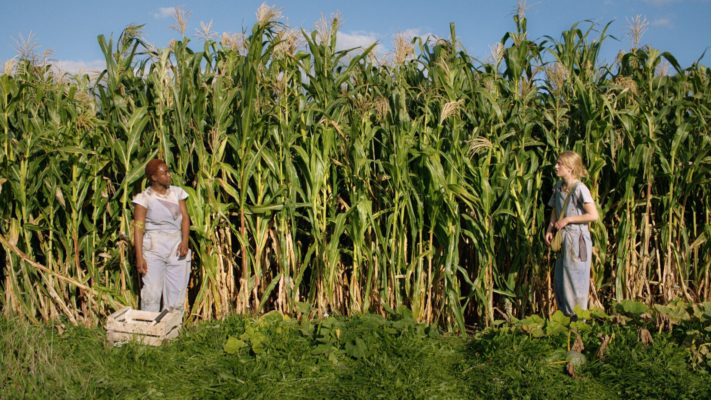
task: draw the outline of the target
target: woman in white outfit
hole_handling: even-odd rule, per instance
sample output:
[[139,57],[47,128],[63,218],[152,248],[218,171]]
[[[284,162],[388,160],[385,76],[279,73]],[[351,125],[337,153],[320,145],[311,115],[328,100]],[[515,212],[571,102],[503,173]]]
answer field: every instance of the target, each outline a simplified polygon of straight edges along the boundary
[[134,218],[135,253],[137,269],[142,276],[141,305],[142,310],[158,312],[164,309],[183,311],[190,271],[191,253],[188,247],[190,222],[186,205],[187,193],[181,188],[171,185],[171,176],[167,165],[163,160],[153,159],[146,164],[145,175],[149,182],[149,187],[132,199],[135,205]]

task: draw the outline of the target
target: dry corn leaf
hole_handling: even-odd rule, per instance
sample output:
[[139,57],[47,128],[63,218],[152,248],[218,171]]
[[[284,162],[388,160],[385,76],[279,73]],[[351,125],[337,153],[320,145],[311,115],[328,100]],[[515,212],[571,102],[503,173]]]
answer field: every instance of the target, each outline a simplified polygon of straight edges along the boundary
[[572,350],[578,352],[578,353],[582,353],[584,349],[584,345],[581,337],[576,331],[576,336],[575,341],[573,345]]
[[596,354],[597,358],[600,359],[604,358],[608,347],[611,341],[611,336],[607,335],[602,335],[601,338],[601,344]]
[[645,328],[640,328],[639,333],[639,338],[640,342],[646,345],[653,343],[653,339],[651,333]]

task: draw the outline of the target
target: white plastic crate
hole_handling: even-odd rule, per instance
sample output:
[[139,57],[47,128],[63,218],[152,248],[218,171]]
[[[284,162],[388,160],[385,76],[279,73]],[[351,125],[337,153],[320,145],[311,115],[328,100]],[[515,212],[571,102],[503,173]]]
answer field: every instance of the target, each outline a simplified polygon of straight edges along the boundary
[[126,307],[110,315],[107,319],[106,327],[107,331],[107,338],[110,343],[115,346],[131,341],[136,341],[147,345],[160,346],[163,342],[178,337],[182,322],[182,313],[176,310],[170,311],[154,312],[135,310],[129,307]]

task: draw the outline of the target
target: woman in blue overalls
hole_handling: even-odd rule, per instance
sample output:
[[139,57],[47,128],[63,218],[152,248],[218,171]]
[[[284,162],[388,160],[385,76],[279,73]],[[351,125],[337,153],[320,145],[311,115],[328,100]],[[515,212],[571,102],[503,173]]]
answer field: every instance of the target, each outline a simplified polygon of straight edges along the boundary
[[134,220],[135,255],[138,272],[142,275],[141,310],[158,312],[164,309],[183,311],[190,271],[191,253],[188,247],[190,222],[185,201],[188,196],[184,190],[171,184],[171,176],[167,165],[163,160],[153,159],[148,162],[145,168],[145,174],[150,186],[132,199],[135,205]]
[[[567,151],[560,154],[554,168],[557,176],[561,179],[556,184],[548,205],[553,208],[545,236],[546,245],[550,245],[555,230],[563,230],[563,242],[560,252],[557,256],[554,274],[554,289],[558,307],[567,316],[575,317],[574,309],[577,304],[583,311],[587,309],[589,292],[592,245],[588,224],[598,219],[598,214],[596,206],[589,190],[579,179],[588,175],[581,158],[576,152]],[[565,203],[565,198],[570,195],[564,217],[560,219]]]

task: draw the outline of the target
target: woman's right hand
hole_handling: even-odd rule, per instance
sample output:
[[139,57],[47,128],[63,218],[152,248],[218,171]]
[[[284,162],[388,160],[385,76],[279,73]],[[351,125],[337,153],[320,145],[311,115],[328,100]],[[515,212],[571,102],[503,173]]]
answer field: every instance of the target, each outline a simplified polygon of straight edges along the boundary
[[549,231],[547,231],[545,235],[545,244],[548,246],[550,246],[550,244],[553,239],[553,233]]
[[136,264],[139,274],[143,275],[147,272],[148,268],[147,264],[144,257],[142,256],[137,256],[136,259]]

